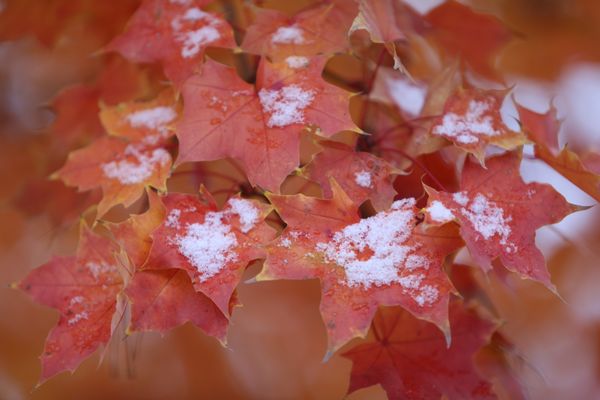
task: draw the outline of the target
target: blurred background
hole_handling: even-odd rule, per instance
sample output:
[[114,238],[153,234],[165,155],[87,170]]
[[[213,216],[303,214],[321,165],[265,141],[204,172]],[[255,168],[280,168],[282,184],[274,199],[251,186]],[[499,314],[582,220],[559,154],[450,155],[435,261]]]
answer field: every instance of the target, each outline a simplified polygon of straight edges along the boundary
[[[62,89],[70,85],[101,91],[98,74],[106,60],[95,53],[120,31],[137,6],[138,0],[100,1],[0,0],[0,125],[0,399],[169,399],[206,398],[229,399],[342,399],[346,394],[351,362],[336,355],[326,363],[321,362],[326,346],[325,331],[318,312],[320,292],[318,282],[270,282],[240,286],[239,297],[244,306],[234,313],[227,349],[188,324],[165,335],[147,334],[114,339],[105,352],[89,358],[72,376],[64,373],[35,389],[40,371],[39,358],[46,334],[56,321],[57,313],[35,304],[22,293],[7,287],[55,254],[70,255],[76,246],[77,220],[82,210],[93,201],[93,195],[81,195],[45,178],[62,165],[68,150],[79,147],[73,138],[61,137],[65,146],[55,149],[48,132],[60,130],[60,124],[49,106]],[[508,277],[508,285],[493,278],[481,279],[505,323],[501,331],[513,342],[520,362],[518,375],[532,399],[600,399],[600,217],[595,206],[540,231],[537,240],[546,255],[554,281],[564,302],[537,284]],[[477,10],[493,13],[502,19],[517,36],[497,59],[497,66],[522,104],[544,113],[552,100],[564,121],[561,142],[580,152],[600,148],[600,3],[596,0],[474,0],[469,3]],[[539,161],[524,160],[522,171],[525,180],[551,183],[572,203],[593,206],[596,202]],[[386,398],[381,387],[356,391],[349,400]],[[416,10],[425,12],[443,1],[412,0]],[[285,8],[282,1],[257,1],[260,6]],[[506,109],[507,119],[515,115],[509,104]],[[293,5],[299,9],[310,1],[297,1]],[[468,254],[461,254],[460,261],[469,264]],[[259,266],[251,266],[247,275],[252,276]],[[63,18],[70,13],[78,13],[76,18]]]

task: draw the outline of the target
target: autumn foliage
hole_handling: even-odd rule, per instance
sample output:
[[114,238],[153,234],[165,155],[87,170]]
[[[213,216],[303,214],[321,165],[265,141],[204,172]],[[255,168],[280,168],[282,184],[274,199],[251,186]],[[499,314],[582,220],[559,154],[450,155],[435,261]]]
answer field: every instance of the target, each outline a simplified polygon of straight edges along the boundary
[[[92,80],[63,89],[51,103],[55,116],[42,147],[48,151],[40,173],[26,182],[15,202],[24,212],[35,213],[34,193],[53,191],[47,207],[57,227],[79,226],[79,242],[74,255],[56,256],[12,284],[37,302],[57,310],[60,319],[48,335],[41,357],[41,383],[64,371],[74,371],[83,360],[115,339],[152,331],[163,334],[188,322],[226,347],[232,315],[246,312],[236,290],[242,285],[264,285],[267,280],[317,280],[320,286],[320,313],[328,344],[321,349],[325,362],[337,355],[352,361],[348,392],[379,384],[390,399],[494,399],[509,392],[510,398],[526,398],[514,367],[512,343],[501,335],[501,319],[482,293],[481,274],[505,279],[510,274],[539,283],[560,296],[535,241],[537,230],[585,208],[570,203],[549,184],[525,183],[519,170],[524,157],[540,159],[596,200],[600,199],[598,154],[580,154],[558,144],[559,121],[553,108],[540,114],[517,103],[518,124],[508,124],[501,111],[504,103],[513,101],[494,60],[516,34],[496,17],[449,0],[422,15],[402,1],[322,0],[284,6],[258,1],[150,0],[119,2],[53,0],[48,2],[9,0],[0,16],[0,39],[9,40],[31,33],[51,48],[70,30],[78,32],[78,17],[97,35],[91,49],[99,66]],[[459,251],[471,257],[472,267],[457,265]],[[534,147],[533,154],[524,154],[524,146]]]

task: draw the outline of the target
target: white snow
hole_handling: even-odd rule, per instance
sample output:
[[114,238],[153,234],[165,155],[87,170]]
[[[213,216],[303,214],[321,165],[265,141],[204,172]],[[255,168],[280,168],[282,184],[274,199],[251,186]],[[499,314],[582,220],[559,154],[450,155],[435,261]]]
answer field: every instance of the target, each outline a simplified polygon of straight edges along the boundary
[[399,108],[412,116],[419,116],[424,105],[427,92],[426,88],[420,85],[414,83],[407,79],[390,79],[387,83],[390,95],[395,103]]
[[194,21],[201,20],[205,20],[209,21],[213,18],[211,14],[207,13],[196,7],[192,7],[194,8],[187,9],[182,18],[185,20]]
[[172,242],[177,245],[179,250],[198,271],[200,275],[198,278],[201,283],[220,272],[226,263],[237,260],[237,254],[231,249],[238,244],[235,234],[231,232],[231,228],[229,224],[223,223],[224,212],[207,212],[203,223],[192,223],[187,226],[185,235],[176,237]]
[[404,292],[410,296],[420,305],[431,304],[437,300],[437,295],[429,285],[422,285],[425,275],[419,270],[427,270],[429,263],[425,257],[410,253],[416,250],[418,246],[410,246],[406,244],[411,235],[414,225],[415,212],[414,207],[415,199],[405,199],[394,202],[393,207],[388,211],[380,212],[373,216],[347,226],[334,234],[333,238],[327,243],[322,242],[317,244],[315,248],[324,255],[325,260],[343,267],[345,271],[346,279],[344,283],[351,287],[361,286],[365,288],[375,287],[397,283],[403,288]]
[[436,125],[431,132],[435,135],[444,136],[455,140],[461,144],[471,144],[479,142],[481,136],[490,137],[499,135],[502,133],[494,128],[492,117],[484,115],[490,109],[490,105],[488,101],[481,101],[471,100],[467,111],[465,115],[461,115],[454,113],[448,113],[444,115],[441,125]]
[[453,215],[452,211],[447,208],[440,201],[434,200],[436,201],[431,202],[430,206],[426,210],[429,214],[432,220],[436,222],[442,222],[440,223],[448,222],[454,219],[454,215]]
[[214,95],[212,95],[209,100],[208,105],[209,107],[218,109],[222,112],[225,113],[227,112],[229,108],[227,104],[220,98]]
[[180,54],[184,58],[190,58],[195,56],[205,47],[221,38],[221,35],[218,29],[222,22],[212,14],[204,11],[196,7],[188,8],[183,14],[175,16],[171,22],[171,26],[175,40],[182,45]]
[[259,218],[259,212],[257,208],[252,204],[252,202],[245,199],[236,198],[228,199],[228,203],[231,208],[232,213],[238,215],[241,227],[241,232],[246,233],[252,229],[255,225]]
[[429,285],[423,285],[419,294],[415,297],[415,301],[421,306],[428,304],[432,304],[436,302],[439,297],[439,290],[433,286]]
[[85,299],[81,296],[75,296],[72,298],[71,299],[69,303],[69,306],[72,306],[76,304],[81,304],[84,300]]
[[468,203],[469,199],[467,195],[463,192],[457,192],[453,194],[453,200],[457,203],[462,206],[464,206]]
[[151,176],[155,170],[157,166],[161,166],[166,164],[171,160],[171,156],[165,149],[159,148],[148,151],[136,145],[130,144],[125,149],[124,154],[126,159],[113,161],[100,165],[105,176],[117,180],[123,184],[128,185],[137,184],[143,182]]
[[149,109],[137,111],[132,113],[127,116],[127,119],[130,125],[135,128],[147,128],[155,130],[159,130],[167,124],[175,119],[177,115],[175,111],[172,107],[162,106]]
[[290,56],[285,59],[285,61],[289,68],[296,69],[304,68],[308,66],[310,62],[308,58],[307,57],[295,56]]
[[165,224],[168,227],[175,228],[179,228],[179,219],[181,215],[181,210],[176,208],[171,210],[167,216]]
[[190,32],[186,32],[184,38],[181,53],[182,57],[189,58],[196,56],[203,47],[219,39],[221,36],[217,29],[212,26],[206,26]]
[[429,261],[425,257],[418,255],[414,254],[410,254],[412,255],[409,255],[405,263],[405,268],[409,270],[420,269],[420,268],[427,269],[429,268]]
[[311,104],[316,94],[314,90],[305,90],[295,84],[293,84],[277,90],[261,89],[258,94],[263,111],[270,114],[269,120],[267,122],[267,126],[271,128],[276,127],[282,127],[297,123],[303,123],[305,120],[303,110]]
[[360,186],[366,188],[370,188],[372,185],[372,177],[370,172],[365,170],[361,170],[363,171],[356,172],[354,175],[355,179],[355,183]]
[[89,316],[87,312],[86,311],[82,311],[82,312],[76,314],[67,321],[68,325],[71,326],[81,321],[81,320],[85,320],[89,319]]
[[517,248],[508,242],[511,231],[509,223],[513,219],[509,216],[505,218],[503,209],[479,192],[468,205],[468,207],[461,208],[461,213],[468,219],[472,226],[484,239],[488,240],[497,235],[500,237],[500,244],[505,245],[508,252],[515,252]]
[[[231,227],[231,219],[234,215],[239,218],[240,229],[244,234],[252,230],[260,218],[259,209],[248,200],[239,198],[231,198],[226,204],[225,208],[221,211],[213,211],[207,212],[202,223],[192,223],[185,226],[185,234],[176,236],[171,243],[177,246],[180,253],[185,256],[188,260],[200,273],[199,280],[203,282],[220,272],[227,262],[237,261],[237,254],[232,250],[238,243],[237,238]],[[181,228],[180,218],[183,213],[193,213],[197,212],[195,207],[183,209],[174,208],[169,212],[165,225],[177,229]]]
[[283,27],[278,28],[271,38],[271,42],[277,44],[305,44],[305,39],[303,35],[303,30],[296,25],[291,26]]
[[98,281],[101,275],[109,271],[115,267],[113,267],[103,262],[93,262],[91,261],[85,264],[85,265],[92,275],[95,281]]

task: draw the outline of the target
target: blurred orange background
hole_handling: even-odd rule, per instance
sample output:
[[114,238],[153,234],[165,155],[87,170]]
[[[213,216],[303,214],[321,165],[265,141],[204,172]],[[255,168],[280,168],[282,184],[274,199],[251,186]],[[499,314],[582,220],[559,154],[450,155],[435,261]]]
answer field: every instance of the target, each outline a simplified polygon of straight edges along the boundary
[[[55,254],[69,255],[76,246],[77,212],[64,221],[56,221],[56,215],[68,215],[69,206],[64,197],[52,199],[52,186],[25,191],[25,182],[44,178],[50,170],[60,167],[62,156],[48,157],[48,139],[43,132],[54,117],[46,105],[66,85],[92,81],[101,67],[99,58],[92,55],[113,35],[119,31],[137,4],[136,0],[113,2],[62,26],[60,36],[51,48],[41,43],[59,23],[46,0],[22,0],[30,20],[19,22],[20,32],[10,37],[6,33],[11,26],[0,10],[0,33],[11,39],[0,44],[0,293],[0,399],[176,399],[199,398],[232,399],[344,399],[352,363],[336,355],[326,363],[321,362],[326,346],[325,332],[318,310],[320,290],[317,281],[272,282],[241,285],[238,294],[244,306],[235,311],[226,348],[188,324],[165,335],[147,334],[114,339],[101,360],[98,354],[85,361],[73,375],[64,373],[35,389],[40,370],[39,358],[47,332],[57,320],[56,312],[34,304],[26,295],[8,287]],[[600,399],[600,217],[594,208],[569,218],[557,228],[541,231],[538,239],[547,257],[554,281],[564,302],[539,285],[510,277],[508,286],[491,278],[480,278],[505,323],[501,331],[516,344],[519,377],[532,399]],[[501,56],[497,65],[515,86],[516,96],[544,110],[549,100],[555,98],[567,121],[563,140],[581,150],[600,147],[600,121],[600,37],[600,3],[596,0],[473,0],[474,8],[498,15],[517,35]],[[542,166],[532,163],[526,165],[525,177],[551,182],[572,202],[591,206],[595,202]],[[355,400],[386,398],[382,388],[376,387],[358,391],[347,398]],[[287,2],[286,7],[300,8],[309,1]],[[283,5],[273,0],[256,2],[262,6]],[[249,267],[248,278],[257,272],[258,266]],[[44,19],[49,26],[34,25]],[[116,219],[123,210],[113,212]]]

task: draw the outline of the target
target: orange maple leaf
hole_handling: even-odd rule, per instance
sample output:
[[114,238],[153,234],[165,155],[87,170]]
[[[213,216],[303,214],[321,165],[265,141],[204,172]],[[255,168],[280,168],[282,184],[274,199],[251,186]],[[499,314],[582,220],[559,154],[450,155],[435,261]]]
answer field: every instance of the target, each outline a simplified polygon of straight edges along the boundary
[[251,183],[277,193],[284,178],[299,165],[299,140],[301,131],[306,127],[313,127],[320,135],[328,137],[342,130],[356,129],[349,115],[348,104],[350,94],[324,81],[320,76],[327,58],[316,57],[301,65],[284,63],[271,64],[263,58],[259,67],[256,88],[240,79],[234,69],[212,61],[207,61],[200,72],[189,79],[183,87],[184,107],[183,117],[177,127],[177,135],[180,141],[178,164],[188,161],[206,161],[229,157],[240,161]]
[[394,202],[389,210],[379,212],[375,216],[360,220],[357,205],[349,199],[337,184],[333,183],[333,199],[320,199],[298,195],[291,196],[269,195],[269,199],[288,226],[279,238],[267,247],[267,258],[262,272],[257,276],[256,280],[291,279],[320,279],[322,289],[321,312],[328,334],[328,349],[329,355],[352,338],[365,336],[378,305],[401,305],[417,317],[432,321],[448,334],[447,309],[449,293],[453,289],[442,267],[444,257],[459,247],[462,243],[451,225],[427,231],[416,225],[416,211],[413,198]]

